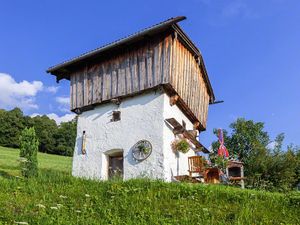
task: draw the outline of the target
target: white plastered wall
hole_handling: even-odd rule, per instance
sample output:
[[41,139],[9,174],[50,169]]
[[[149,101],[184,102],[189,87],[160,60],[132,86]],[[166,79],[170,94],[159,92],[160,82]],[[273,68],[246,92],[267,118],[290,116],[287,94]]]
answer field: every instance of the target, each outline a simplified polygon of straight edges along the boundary
[[[184,175],[188,175],[188,156],[195,156],[195,152],[191,149],[186,153],[184,154],[180,152],[174,153],[171,147],[171,143],[174,141],[175,137],[170,126],[164,121],[163,133],[164,139],[164,158],[165,180],[170,181],[173,176]],[[191,122],[184,114],[176,105],[171,106],[169,98],[165,93],[164,98],[164,119],[175,118],[181,125],[183,120],[186,124],[186,130],[193,130],[193,125]]]
[[[79,115],[77,129],[77,139],[74,153],[72,175],[79,177],[84,177],[98,179],[107,179],[108,162],[107,152],[115,149],[119,150],[123,150],[124,162],[124,179],[140,177],[148,177],[162,179],[164,178],[163,161],[163,116],[164,94],[160,91],[152,91],[147,93],[133,97],[124,99],[119,106],[113,103],[109,103],[101,105],[92,110],[86,111]],[[153,148],[152,153],[145,161],[138,162],[133,159],[131,150],[135,143],[143,139],[145,139],[151,142]],[[115,109],[121,111],[121,121],[111,122],[112,113]],[[86,130],[86,153],[84,156],[81,152],[82,134]]]
[[[164,120],[168,118],[174,118],[180,123],[184,120],[188,130],[193,129],[193,125],[176,105],[170,106],[169,101],[169,97],[161,91],[152,91],[133,97],[124,99],[119,106],[113,103],[109,103],[101,105],[92,110],[84,112],[78,116],[77,133],[77,137],[73,159],[73,165],[72,174],[73,176],[97,179],[107,179],[108,173],[108,154],[115,151],[123,151],[124,161],[124,179],[143,177],[155,178],[170,181],[172,176],[188,174],[188,157],[196,154],[191,150],[185,154],[182,153],[176,154],[171,150],[171,144],[175,137],[171,129]],[[133,159],[131,150],[135,143],[144,138],[152,143],[152,153],[146,160],[139,162]],[[115,109],[121,112],[121,121],[111,122],[112,113]],[[81,152],[82,134],[86,130],[86,153],[84,156]]]

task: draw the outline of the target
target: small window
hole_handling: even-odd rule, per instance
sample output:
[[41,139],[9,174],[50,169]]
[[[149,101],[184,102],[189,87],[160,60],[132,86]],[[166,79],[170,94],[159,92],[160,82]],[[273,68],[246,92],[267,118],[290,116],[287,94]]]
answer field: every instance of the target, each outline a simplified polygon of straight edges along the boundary
[[111,121],[113,122],[121,120],[121,112],[119,111],[113,111],[112,117]]

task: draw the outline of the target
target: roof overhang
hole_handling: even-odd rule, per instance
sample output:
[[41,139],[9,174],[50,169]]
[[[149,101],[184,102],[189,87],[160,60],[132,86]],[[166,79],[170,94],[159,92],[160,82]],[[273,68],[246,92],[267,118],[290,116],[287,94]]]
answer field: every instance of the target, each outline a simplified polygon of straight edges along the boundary
[[[172,18],[170,19],[150,27],[142,30],[126,37],[118,40],[109,44],[105,45],[101,47],[85,53],[57,65],[50,67],[47,71],[47,73],[50,73],[54,75],[59,75],[65,73],[67,70],[68,72],[67,67],[83,61],[91,58],[96,57],[104,53],[104,52],[111,51],[115,49],[124,45],[128,46],[129,45],[134,43],[140,41],[145,38],[149,38],[149,36],[152,36],[162,32],[166,30],[172,26],[172,25],[185,19],[187,18],[183,16],[178,16],[180,17]],[[65,78],[68,79],[67,77],[62,77],[61,79]]]
[[179,39],[193,54],[198,63],[201,70],[202,70],[205,82],[206,83],[210,98],[210,103],[214,103],[215,99],[214,93],[206,70],[203,58],[199,50],[179,26],[177,23],[187,18],[184,16],[177,16],[179,17],[172,18],[160,23],[142,30],[126,37],[116,41],[80,55],[76,57],[54,66],[50,67],[46,72],[56,76],[57,82],[62,79],[66,79],[70,80],[70,74],[73,68],[77,66],[84,65],[90,61],[94,60],[108,53],[122,48],[141,41],[144,39],[148,39],[151,37],[169,30],[173,30],[176,34]]

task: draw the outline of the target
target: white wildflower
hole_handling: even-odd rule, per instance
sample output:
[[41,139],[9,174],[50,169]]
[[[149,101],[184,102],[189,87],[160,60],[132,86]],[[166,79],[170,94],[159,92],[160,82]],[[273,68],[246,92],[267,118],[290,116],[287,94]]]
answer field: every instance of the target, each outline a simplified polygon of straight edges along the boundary
[[36,206],[40,208],[46,208],[46,206],[42,204],[37,204]]
[[85,197],[89,198],[91,196],[89,194],[85,194]]
[[75,212],[80,213],[82,212],[79,210],[75,210]]
[[28,223],[26,222],[13,222],[16,224],[28,225]]
[[54,207],[50,207],[50,209],[57,210],[58,210],[58,207],[52,206]]

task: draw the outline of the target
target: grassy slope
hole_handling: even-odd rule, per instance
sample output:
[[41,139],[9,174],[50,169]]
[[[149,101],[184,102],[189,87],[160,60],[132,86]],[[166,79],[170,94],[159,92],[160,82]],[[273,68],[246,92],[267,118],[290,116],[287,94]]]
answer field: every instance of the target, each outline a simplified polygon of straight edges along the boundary
[[[213,186],[167,183],[157,181],[135,180],[124,182],[117,181],[105,182],[100,182],[77,179],[70,176],[66,168],[60,164],[68,163],[70,169],[70,158],[51,156],[39,154],[41,170],[38,178],[27,180],[8,176],[0,180],[0,223],[28,222],[30,224],[234,224],[300,224],[300,205],[299,196],[290,197],[282,194],[248,190],[242,190],[234,188],[221,186]],[[16,165],[13,170],[9,166],[9,162],[15,163],[17,156],[16,152],[6,152],[11,150],[0,148],[0,171],[16,174]],[[45,170],[49,166],[52,170]]]
[[[5,176],[20,176],[18,157],[19,159],[19,150],[15,149],[8,148],[2,147],[0,145],[0,175]],[[43,153],[38,153],[38,158],[39,168],[44,169],[50,169],[62,171],[66,172],[70,172],[71,170],[72,162],[72,158],[71,157],[67,157],[47,154]]]

